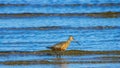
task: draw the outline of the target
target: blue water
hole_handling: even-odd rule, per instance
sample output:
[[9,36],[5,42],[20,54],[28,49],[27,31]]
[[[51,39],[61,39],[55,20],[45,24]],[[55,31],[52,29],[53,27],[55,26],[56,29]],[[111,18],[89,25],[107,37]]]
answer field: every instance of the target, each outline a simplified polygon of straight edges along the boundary
[[0,21],[0,27],[35,27],[50,26],[64,26],[79,27],[86,27],[91,26],[89,27],[98,26],[120,26],[120,20],[119,22],[120,18],[88,18],[74,17],[34,17],[32,18],[12,18],[8,19],[10,18],[4,19],[5,18],[0,19],[1,23]]
[[19,6],[15,6],[14,5],[10,6],[6,6],[8,7],[4,6],[0,7],[1,11],[0,9],[0,13],[85,13],[100,12],[109,12],[107,11],[115,12],[119,12],[120,11],[120,7],[119,9],[120,5],[110,6],[95,6],[97,5],[91,6],[84,5],[78,6],[71,6],[73,5],[67,6],[60,6],[62,5],[55,6],[57,5],[53,6],[49,6],[48,4],[48,6],[34,5]]
[[[120,12],[120,0],[58,0],[9,0],[0,0],[0,51],[34,51],[47,50],[46,47],[51,46],[61,41],[64,41],[68,39],[69,35],[71,35],[81,44],[79,45],[73,41],[70,45],[67,50],[78,50],[99,51],[113,51],[120,50],[120,21],[120,15],[112,17],[106,17],[102,15],[96,17],[97,14],[94,13],[98,13],[102,14],[106,13],[113,12],[113,13]],[[104,63],[98,64],[100,63],[96,64],[65,64],[59,65],[61,64],[56,65],[52,64],[48,64],[48,66],[40,64],[38,65],[13,65],[9,66],[5,65],[0,65],[0,67],[5,68],[14,68],[12,67],[19,68],[24,68],[28,67],[35,68],[54,68],[74,68],[79,67],[86,68],[90,67],[99,68],[117,68],[120,66],[119,63]],[[44,59],[48,60],[48,59],[52,60],[56,57],[50,56],[44,56],[28,55],[24,56],[18,55],[10,55],[6,56],[0,56],[0,61],[6,61],[27,60],[44,60]],[[78,56],[73,58],[66,56],[68,57],[62,57],[67,60],[72,61],[75,59],[80,59],[76,61],[83,61],[87,59],[86,61],[91,61],[90,56],[86,55],[87,56]],[[95,14],[91,16],[87,15],[77,15],[79,16],[73,15],[69,15],[69,13],[76,14]],[[37,13],[39,14],[44,13],[43,15],[33,16]],[[92,57],[96,57],[96,55],[91,55]],[[104,60],[98,59],[102,62]],[[55,16],[54,13],[59,15]],[[64,14],[61,17],[60,14]],[[97,60],[93,58],[93,60],[97,61]],[[44,14],[49,14],[51,15],[46,15]],[[23,14],[28,14],[28,17],[27,15]],[[97,57],[99,56],[101,55],[97,55]]]
[[0,38],[1,36],[0,42],[1,40],[0,45],[0,50],[3,51],[10,51],[14,50],[21,51],[33,51],[46,50],[47,45],[48,46],[51,46],[58,42],[63,41],[64,41],[70,36],[68,35],[73,35],[76,40],[82,45],[80,46],[78,45],[74,42],[73,41],[68,49],[71,50],[71,49],[82,50],[95,50],[99,51],[106,50],[104,51],[109,50],[120,50],[119,43],[120,45],[119,41],[120,35],[119,36],[120,30],[118,29],[114,29],[98,30],[74,30],[70,29],[70,30],[65,29],[65,30],[60,29],[58,30],[45,30],[47,31],[41,30],[43,31],[37,30],[26,30],[28,31],[24,30],[2,30],[1,33]]

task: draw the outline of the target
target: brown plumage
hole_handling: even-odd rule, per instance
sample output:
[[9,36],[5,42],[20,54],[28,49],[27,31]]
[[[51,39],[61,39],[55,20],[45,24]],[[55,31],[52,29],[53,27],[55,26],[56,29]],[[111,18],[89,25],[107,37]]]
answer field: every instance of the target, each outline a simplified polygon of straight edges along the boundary
[[61,42],[56,44],[51,47],[46,47],[52,50],[53,51],[65,51],[68,47],[73,39],[73,36],[70,36],[68,40],[63,42]]

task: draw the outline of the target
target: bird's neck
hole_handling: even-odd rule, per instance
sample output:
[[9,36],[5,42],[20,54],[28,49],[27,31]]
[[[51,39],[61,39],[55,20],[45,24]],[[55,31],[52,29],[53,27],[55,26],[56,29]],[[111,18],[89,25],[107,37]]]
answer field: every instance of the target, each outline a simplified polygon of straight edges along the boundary
[[70,43],[72,41],[68,39],[67,42]]

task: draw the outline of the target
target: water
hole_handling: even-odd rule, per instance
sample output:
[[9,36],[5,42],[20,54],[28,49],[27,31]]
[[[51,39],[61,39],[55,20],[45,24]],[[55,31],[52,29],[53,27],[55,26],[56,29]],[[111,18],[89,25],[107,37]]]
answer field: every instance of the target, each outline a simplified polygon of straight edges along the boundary
[[[69,36],[70,35],[74,36],[74,38],[81,44],[79,45],[74,42],[71,43],[67,50],[75,50],[96,51],[119,51],[120,49],[120,42],[119,44],[120,38],[120,0],[73,0],[64,0],[66,1],[60,0],[61,1],[53,0],[36,0],[38,1],[32,0],[11,0],[7,1],[3,0],[0,0],[0,50],[1,52],[6,51],[38,51],[47,50],[46,48],[47,46],[51,46],[57,43],[58,42],[67,40]],[[40,64],[20,65],[9,65],[1,64],[0,67],[9,68],[14,68],[12,67],[19,68],[24,68],[28,67],[43,68],[73,68],[79,67],[84,68],[90,67],[99,68],[117,68],[120,66],[119,63],[120,62],[119,55],[113,55],[112,53],[112,58],[108,58],[105,60],[101,57],[106,57],[104,56],[110,57],[110,55],[94,55],[68,56],[64,56],[60,59],[62,60],[56,60],[60,62],[64,60],[66,62],[74,61],[75,62],[80,62],[87,61],[85,62],[94,61],[98,63],[85,63],[55,64]],[[50,56],[42,55],[44,56],[36,55],[21,55],[17,54],[17,55],[12,54],[10,55],[0,55],[0,64],[1,62],[14,61],[29,61],[40,60],[52,61],[54,62],[56,58],[55,56]],[[100,63],[97,61],[110,61],[106,63]]]
[[65,29],[49,30],[18,30],[20,29],[16,30],[7,30],[3,29],[5,30],[1,30],[1,33],[0,38],[1,36],[0,43],[0,51],[13,51],[11,50],[20,51],[33,51],[46,50],[45,46],[46,47],[51,46],[58,42],[65,40],[64,41],[70,36],[68,35],[73,35],[75,38],[81,45],[80,47],[77,43],[73,42],[71,44],[69,48],[68,48],[69,50],[73,49],[80,50],[95,50],[99,51],[106,50],[120,50],[119,43],[120,45],[119,41],[120,35],[119,37],[120,30],[118,29],[113,29],[99,30],[85,29],[87,30],[82,29],[84,30],[75,29],[77,30],[69,29]]

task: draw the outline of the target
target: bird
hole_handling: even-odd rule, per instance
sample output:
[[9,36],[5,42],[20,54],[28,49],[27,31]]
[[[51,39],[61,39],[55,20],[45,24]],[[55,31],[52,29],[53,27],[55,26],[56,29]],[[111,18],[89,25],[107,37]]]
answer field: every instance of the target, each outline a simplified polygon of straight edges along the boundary
[[53,51],[65,51],[67,49],[71,42],[72,41],[74,40],[73,36],[69,36],[68,40],[66,41],[61,42],[54,45],[50,47],[47,47],[47,48],[52,50]]

